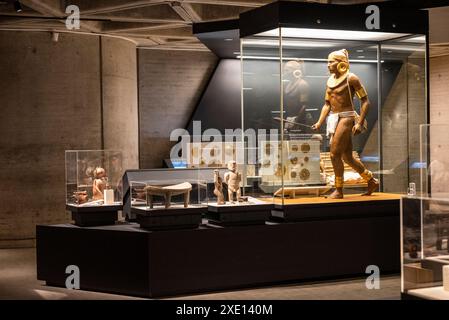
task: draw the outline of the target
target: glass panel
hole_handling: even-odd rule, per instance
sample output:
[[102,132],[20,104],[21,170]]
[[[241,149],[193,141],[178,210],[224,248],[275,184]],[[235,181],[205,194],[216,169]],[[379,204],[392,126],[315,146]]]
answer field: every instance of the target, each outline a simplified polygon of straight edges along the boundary
[[446,155],[449,150],[449,144],[446,139],[449,126],[441,123],[441,125],[420,125],[420,159],[419,166],[420,170],[419,197],[415,196],[414,186],[409,187],[409,196],[403,197],[401,206],[402,292],[414,296],[426,299],[449,299],[449,188],[448,184],[449,170],[449,162]]
[[[281,164],[277,147],[280,140],[280,129],[282,116],[280,108],[281,93],[280,56],[280,36],[272,39],[262,39],[258,37],[248,37],[241,40],[242,86],[242,128],[244,132],[242,138],[245,143],[245,153],[244,166],[248,172],[243,181],[245,195],[250,196],[258,200],[272,202],[274,193],[282,186],[282,176],[277,179],[273,178],[276,166]],[[273,148],[272,152],[264,153],[267,148]]]
[[420,159],[419,166],[421,173],[421,185],[420,183],[421,195],[438,199],[449,199],[449,160],[448,156],[449,150],[449,142],[447,138],[447,135],[449,131],[449,125],[443,124],[439,125],[420,125]]
[[419,298],[437,300],[449,300],[449,199],[436,199],[424,197],[403,197],[401,207],[402,263],[401,284],[402,292]]
[[[294,168],[285,182],[285,191],[298,190],[295,194],[286,193],[285,197],[294,198],[303,195],[322,195],[331,190],[335,183],[334,165],[331,159],[331,150],[336,156],[334,162],[337,169],[337,177],[343,177],[344,194],[359,193],[367,187],[367,182],[360,175],[366,168],[375,174],[379,171],[379,161],[378,142],[371,137],[378,132],[378,52],[376,43],[361,41],[310,39],[295,38],[295,32],[287,28],[282,28],[282,70],[284,121],[283,135],[287,150],[284,164],[290,165],[295,158],[295,151],[290,148],[302,140],[301,145],[309,145],[311,155],[304,155],[303,159],[310,160],[309,162],[300,161],[302,167],[299,173],[299,181],[292,178],[296,173]],[[357,115],[362,114],[362,108],[369,107],[366,115],[367,127],[363,133],[353,136],[352,131]],[[345,60],[350,61],[345,70],[336,68],[344,64],[336,64],[332,72],[328,65],[330,53],[334,57],[341,56],[337,62]],[[356,92],[362,85],[365,89],[368,98],[357,98]],[[326,108],[326,100],[330,109],[328,117],[320,117],[322,110]],[[319,130],[313,130],[311,126],[318,122],[322,123]],[[331,85],[329,79],[335,74],[337,78]],[[336,120],[333,126],[330,120],[333,116]],[[345,159],[345,163],[338,164],[339,159]],[[364,100],[369,101],[369,105],[363,104]],[[290,199],[287,203],[295,203]]]
[[66,203],[70,205],[85,206],[112,205],[120,205],[122,202],[122,178],[124,171],[122,165],[122,153],[118,151],[94,150],[70,150],[66,152],[65,160],[66,162]]
[[381,48],[382,99],[381,150],[382,156],[381,167],[383,175],[383,192],[406,193],[409,183],[415,183],[418,193],[421,186],[419,185],[420,163],[419,140],[419,125],[426,123],[427,119],[426,72],[425,36],[418,36],[397,41],[382,43]]

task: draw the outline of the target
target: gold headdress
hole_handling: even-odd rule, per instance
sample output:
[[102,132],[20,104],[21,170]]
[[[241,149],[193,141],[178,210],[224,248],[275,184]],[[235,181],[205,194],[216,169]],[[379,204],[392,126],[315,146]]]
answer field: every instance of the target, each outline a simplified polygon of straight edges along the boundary
[[339,62],[337,66],[337,69],[340,75],[337,79],[336,74],[332,74],[329,79],[327,85],[331,88],[333,88],[337,86],[345,80],[348,75],[349,71],[349,57],[348,52],[345,48],[340,50],[329,53],[328,60],[334,60]]

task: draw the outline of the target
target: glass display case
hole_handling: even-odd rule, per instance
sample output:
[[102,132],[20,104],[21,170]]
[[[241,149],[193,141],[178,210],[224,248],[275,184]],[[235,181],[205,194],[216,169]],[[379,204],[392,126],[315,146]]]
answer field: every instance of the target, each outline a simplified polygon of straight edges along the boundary
[[151,180],[136,181],[130,180],[129,185],[131,206],[129,211],[139,224],[141,228],[152,230],[159,230],[182,229],[197,228],[202,222],[203,215],[207,213],[209,192],[207,180],[200,180],[198,176],[198,170],[191,171],[190,169],[185,169],[194,174],[191,178]]
[[148,211],[166,209],[178,209],[200,207],[208,206],[208,184],[206,180],[188,180],[184,179],[180,180],[173,179],[171,180],[159,180],[137,181],[130,181],[131,203],[132,207],[137,207]]
[[403,197],[401,209],[401,238],[402,270],[401,285],[402,293],[407,297],[426,299],[440,299],[449,300],[449,188],[448,184],[449,170],[449,163],[445,155],[449,150],[449,143],[446,138],[449,126],[443,124],[439,125],[420,125],[420,159],[419,163],[420,177],[420,185],[417,193],[413,184],[409,188],[409,196]]
[[122,192],[121,181],[124,171],[122,165],[122,154],[120,151],[98,150],[67,150],[65,154],[66,180],[66,205],[82,208],[83,207],[113,206],[122,204]]
[[[252,154],[246,155],[244,165],[254,167],[255,175],[260,177],[259,197],[273,197],[277,203],[286,204],[302,197],[330,195],[335,186],[343,188],[343,194],[374,192],[406,194],[409,183],[414,182],[419,192],[419,125],[427,122],[426,34],[340,30],[330,30],[307,28],[279,27],[274,29],[242,36],[240,40],[242,118],[243,140]],[[330,108],[322,116],[326,105]],[[339,171],[335,179],[334,167]]]
[[441,199],[429,197],[412,197],[406,196],[402,198],[401,213],[401,236],[402,240],[401,245],[402,262],[401,279],[401,291],[405,298],[416,298],[434,300],[449,300],[449,199]]

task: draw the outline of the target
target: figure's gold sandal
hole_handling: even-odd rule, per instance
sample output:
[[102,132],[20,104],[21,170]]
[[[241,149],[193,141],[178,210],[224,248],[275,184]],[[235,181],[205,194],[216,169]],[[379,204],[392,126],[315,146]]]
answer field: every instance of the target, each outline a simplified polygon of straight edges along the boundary
[[367,196],[371,195],[374,191],[378,190],[379,184],[378,180],[374,178],[372,178],[368,181],[368,185],[367,192],[361,195],[363,196]]

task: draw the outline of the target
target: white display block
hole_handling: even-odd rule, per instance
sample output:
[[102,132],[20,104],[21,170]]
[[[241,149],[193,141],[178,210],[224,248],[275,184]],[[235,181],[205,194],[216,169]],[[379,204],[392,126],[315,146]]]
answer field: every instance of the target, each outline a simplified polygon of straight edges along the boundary
[[445,291],[449,291],[449,265],[445,265],[447,266],[443,266],[443,287]]
[[114,190],[112,189],[107,189],[105,190],[104,191],[104,204],[110,205],[108,204],[114,204]]

